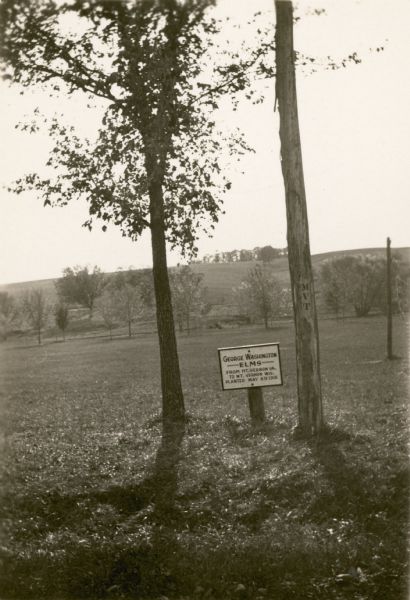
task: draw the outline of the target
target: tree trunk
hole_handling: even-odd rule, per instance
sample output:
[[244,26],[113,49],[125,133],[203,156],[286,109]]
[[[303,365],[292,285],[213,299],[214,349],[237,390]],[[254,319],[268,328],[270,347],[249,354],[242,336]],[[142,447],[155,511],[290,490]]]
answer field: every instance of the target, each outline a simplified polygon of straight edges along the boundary
[[392,341],[393,337],[392,330],[392,295],[391,272],[391,241],[389,237],[387,238],[386,257],[386,278],[387,286],[386,284],[387,307],[387,358],[391,361],[393,358],[393,345]]
[[131,339],[132,335],[131,322],[131,320],[128,320],[128,335]]
[[311,261],[307,212],[298,117],[293,42],[293,11],[292,2],[287,0],[275,0],[277,21],[276,30],[276,96],[278,101],[280,121],[281,160],[286,199],[288,254],[295,322],[299,429],[305,436],[318,433],[323,426],[323,418],[320,373],[318,328]]
[[149,187],[150,201],[151,235],[153,262],[153,269],[154,289],[156,301],[156,312],[160,353],[162,400],[162,415],[164,421],[174,421],[183,420],[185,416],[184,402],[181,383],[172,305],[166,255],[165,224],[162,185],[153,180]]
[[37,333],[37,337],[38,343],[40,346],[41,342],[41,328],[38,328]]

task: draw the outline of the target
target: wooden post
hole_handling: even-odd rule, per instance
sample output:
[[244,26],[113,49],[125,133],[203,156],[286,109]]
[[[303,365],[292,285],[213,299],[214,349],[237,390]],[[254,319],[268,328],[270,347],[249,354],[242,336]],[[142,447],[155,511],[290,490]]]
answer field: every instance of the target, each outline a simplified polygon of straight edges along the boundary
[[387,357],[390,361],[393,359],[392,338],[392,296],[391,273],[391,241],[389,237],[387,238],[386,259],[387,257],[386,273],[386,284],[387,306]]
[[288,253],[295,323],[298,399],[298,429],[302,435],[311,435],[319,433],[323,426],[323,419],[319,353],[319,340],[310,250],[307,212],[298,117],[293,40],[293,11],[292,2],[288,0],[275,0],[277,22],[276,27],[276,96],[278,103],[280,122],[281,160],[286,199]]
[[248,388],[248,400],[251,419],[253,425],[257,425],[263,423],[265,420],[265,413],[263,397],[263,392],[261,387],[255,387],[251,388]]

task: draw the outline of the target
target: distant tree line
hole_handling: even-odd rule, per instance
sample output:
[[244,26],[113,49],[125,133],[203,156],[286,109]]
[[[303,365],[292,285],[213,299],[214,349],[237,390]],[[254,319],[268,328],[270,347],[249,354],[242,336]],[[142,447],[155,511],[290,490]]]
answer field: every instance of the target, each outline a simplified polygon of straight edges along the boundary
[[[53,304],[41,288],[26,290],[24,294],[17,298],[7,292],[0,292],[0,338],[6,340],[12,332],[22,328],[28,328],[35,333],[39,344],[41,344],[44,330],[54,324],[64,340],[72,322],[79,321],[78,309],[86,309],[89,321],[95,320],[88,328],[96,327],[95,318],[102,322],[112,339],[113,330],[124,325],[129,338],[133,335],[136,322],[153,319],[155,310],[155,298],[152,271],[148,269],[138,270],[134,269],[120,270],[111,274],[104,274],[98,266],[90,267],[75,266],[64,269],[62,277],[54,282],[58,300]],[[205,300],[205,291],[202,274],[194,273],[189,265],[169,269],[174,314],[180,330],[190,332],[194,320],[201,319],[209,308]]]
[[[319,278],[319,285],[326,307],[338,317],[344,317],[348,311],[353,311],[357,317],[366,317],[372,309],[386,313],[387,309],[386,280],[386,259],[370,255],[359,255],[357,256],[346,256],[324,262],[320,269]],[[400,255],[396,254],[392,260],[392,289],[393,309],[394,313],[403,313],[409,310],[410,266],[401,259]]]
[[[85,309],[87,316],[81,327],[86,327],[88,321],[94,320],[87,328],[92,329],[98,324],[104,326],[112,339],[114,329],[123,327],[130,338],[134,335],[136,323],[145,323],[154,318],[155,306],[152,271],[148,269],[138,270],[132,268],[105,275],[98,266],[92,268],[75,266],[64,269],[62,277],[54,282],[58,301],[52,303],[41,288],[27,290],[17,298],[6,291],[0,292],[0,339],[6,340],[11,333],[29,328],[35,335],[40,345],[45,329],[54,325],[64,341],[67,332],[79,321],[78,308]],[[316,272],[316,293],[322,298],[322,309],[329,311],[340,319],[352,314],[364,318],[372,311],[386,313],[387,307],[386,284],[386,259],[370,255],[350,255],[324,261]],[[250,268],[239,285],[233,288],[232,321],[253,323],[262,322],[267,329],[275,320],[292,316],[292,301],[290,289],[275,276],[275,264],[268,260],[262,260]],[[169,268],[174,316],[180,332],[190,333],[192,329],[219,319],[210,313],[212,306],[203,283],[203,274],[195,272],[190,265]],[[396,253],[392,260],[392,288],[393,310],[396,314],[403,314],[409,310],[410,294],[410,266]]]
[[269,262],[275,259],[283,256],[287,256],[287,248],[275,248],[270,245],[260,247],[256,247],[250,250],[246,249],[220,252],[205,255],[201,260],[195,261],[199,263],[223,263],[256,261]]

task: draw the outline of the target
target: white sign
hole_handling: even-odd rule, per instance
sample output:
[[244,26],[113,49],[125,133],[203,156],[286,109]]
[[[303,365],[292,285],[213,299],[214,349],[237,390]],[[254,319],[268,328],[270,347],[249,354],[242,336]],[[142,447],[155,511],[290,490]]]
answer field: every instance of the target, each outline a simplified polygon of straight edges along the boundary
[[222,348],[218,349],[222,382],[222,388],[225,390],[282,385],[282,378],[279,347],[278,343],[269,344],[251,345],[238,347]]

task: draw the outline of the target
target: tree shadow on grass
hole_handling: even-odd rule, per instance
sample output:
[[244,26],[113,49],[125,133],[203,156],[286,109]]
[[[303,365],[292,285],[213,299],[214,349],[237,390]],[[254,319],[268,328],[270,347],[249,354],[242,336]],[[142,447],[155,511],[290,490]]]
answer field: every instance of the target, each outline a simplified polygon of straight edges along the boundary
[[[341,429],[328,427],[316,440],[310,440],[309,445],[313,454],[323,469],[325,477],[334,491],[331,504],[327,506],[325,497],[319,496],[315,504],[311,507],[312,511],[327,516],[337,517],[341,514],[350,516],[355,519],[368,529],[372,526],[372,516],[379,511],[383,511],[394,516],[398,509],[402,508],[403,504],[400,500],[400,495],[404,493],[404,502],[406,497],[405,491],[409,485],[409,476],[408,469],[396,464],[394,469],[389,464],[389,453],[386,446],[385,453],[376,460],[366,454],[369,450],[367,445],[362,447],[363,436],[352,436]],[[344,453],[344,442],[348,442],[348,449]]]
[[[178,548],[173,526],[178,516],[175,505],[178,482],[178,467],[181,457],[181,449],[186,424],[179,422],[164,423],[161,440],[151,472],[140,484],[128,486],[112,486],[106,490],[67,495],[51,493],[35,498],[25,497],[19,499],[13,507],[13,512],[17,518],[28,513],[42,523],[42,531],[71,531],[74,522],[76,527],[64,546],[64,559],[30,552],[18,558],[10,556],[0,585],[5,596],[10,598],[39,597],[83,597],[125,594],[137,595],[163,592],[172,588],[173,582],[163,565],[167,560],[167,554],[172,555]],[[144,537],[142,524],[131,527],[131,533],[137,536],[132,544],[125,535],[115,536],[115,529],[108,520],[100,543],[93,542],[92,527],[89,531],[88,519],[93,519],[96,509],[105,504],[121,515],[123,523],[149,505],[154,507],[150,513],[149,526],[153,534]],[[34,548],[38,542],[36,534],[31,541],[26,539],[25,544]],[[83,543],[79,543],[80,535]]]
[[173,510],[177,488],[177,475],[181,454],[181,447],[185,431],[185,422],[171,422],[163,425],[161,440],[151,472],[138,484],[128,485],[114,485],[102,490],[91,490],[81,493],[69,495],[51,491],[45,495],[37,497],[23,497],[14,501],[15,508],[34,514],[47,520],[47,526],[51,528],[55,526],[60,527],[62,520],[69,522],[72,518],[72,512],[77,513],[86,510],[86,506],[95,507],[96,503],[111,505],[114,509],[125,517],[133,514],[141,510],[150,504],[154,505],[156,514],[160,515],[169,510]]
[[102,491],[96,491],[86,494],[86,498],[92,502],[111,505],[119,512],[126,516],[139,511],[151,504],[154,506],[154,516],[163,517],[166,513],[174,510],[177,485],[178,466],[181,458],[181,448],[185,432],[185,422],[172,422],[163,423],[161,441],[152,470],[139,484],[131,486],[112,486]]
[[[409,470],[396,465],[396,469],[388,468],[388,450],[380,463],[363,453],[359,458],[350,448],[348,452],[343,452],[343,442],[349,440],[350,444],[354,444],[356,439],[340,430],[329,429],[316,440],[310,442],[310,447],[324,471],[325,476],[332,490],[332,494],[319,494],[305,514],[305,518],[319,522],[329,520],[350,523],[352,536],[363,541],[356,546],[352,545],[350,560],[352,564],[361,566],[372,572],[371,578],[373,598],[404,598],[407,585],[406,567],[407,549],[406,523],[408,523]],[[374,556],[378,557],[378,567],[373,564]]]
[[369,491],[366,486],[365,467],[349,462],[342,449],[342,444],[347,441],[351,443],[352,437],[346,432],[337,428],[326,428],[317,439],[311,440],[309,444],[313,454],[323,469],[325,477],[332,490],[332,494],[319,494],[309,509],[310,516],[319,520],[325,520],[329,518],[340,518],[348,516],[355,518],[364,518],[368,515],[369,505]]

